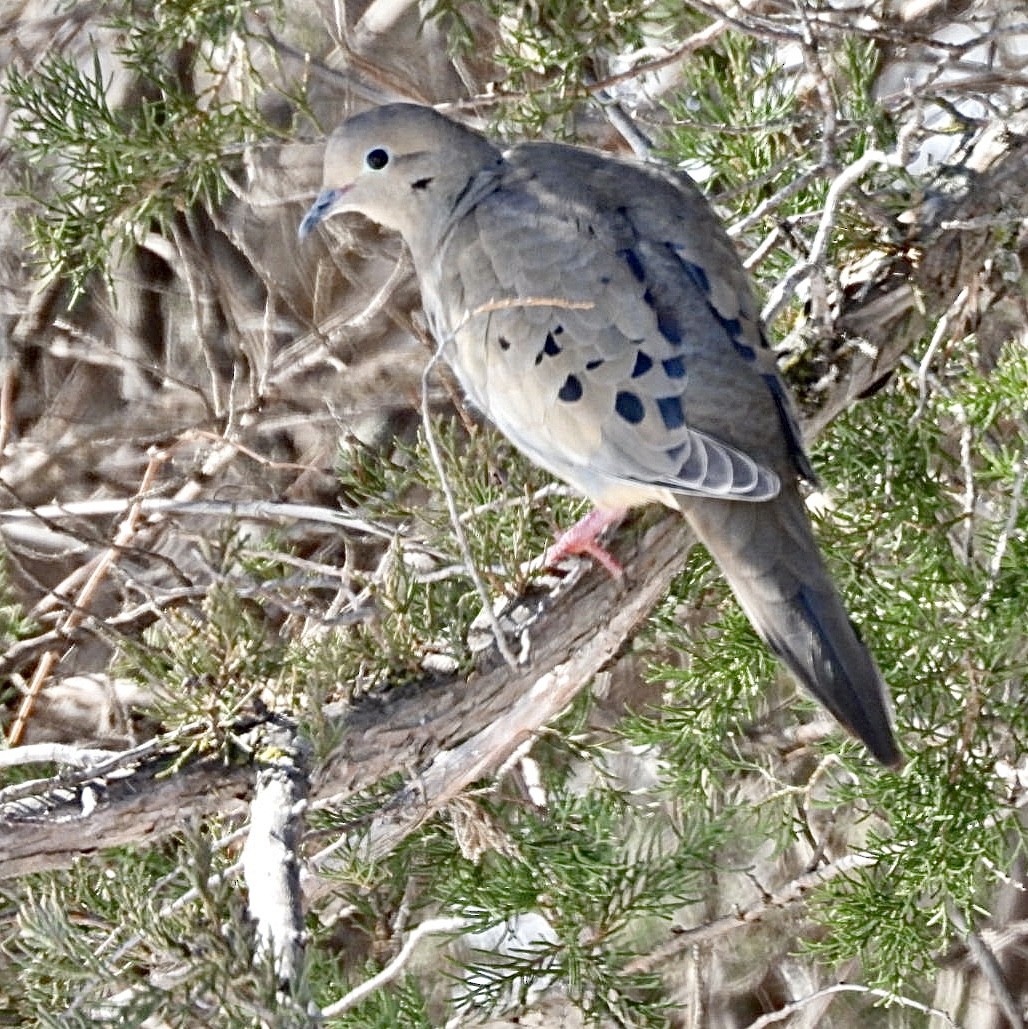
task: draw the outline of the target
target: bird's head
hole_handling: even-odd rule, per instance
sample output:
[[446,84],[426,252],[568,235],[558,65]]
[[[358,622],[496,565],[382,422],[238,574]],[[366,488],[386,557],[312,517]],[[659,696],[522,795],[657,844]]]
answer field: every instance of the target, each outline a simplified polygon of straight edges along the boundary
[[323,188],[298,228],[303,240],[325,219],[337,213],[357,212],[383,226],[400,232],[409,243],[419,231],[424,231],[426,219],[447,208],[447,200],[455,198],[473,175],[502,158],[498,149],[484,138],[427,107],[410,104],[394,104],[376,108],[346,120],[330,135],[325,152]]

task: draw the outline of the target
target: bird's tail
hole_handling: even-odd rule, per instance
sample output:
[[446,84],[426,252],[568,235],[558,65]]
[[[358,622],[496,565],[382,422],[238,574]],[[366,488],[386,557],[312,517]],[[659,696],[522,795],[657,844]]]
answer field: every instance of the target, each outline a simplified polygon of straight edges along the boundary
[[757,503],[688,497],[679,498],[683,513],[717,562],[758,634],[801,682],[848,729],[861,740],[882,764],[897,767],[904,761],[891,726],[887,688],[869,652],[856,634],[817,546],[802,499],[795,488],[785,483],[776,499]]

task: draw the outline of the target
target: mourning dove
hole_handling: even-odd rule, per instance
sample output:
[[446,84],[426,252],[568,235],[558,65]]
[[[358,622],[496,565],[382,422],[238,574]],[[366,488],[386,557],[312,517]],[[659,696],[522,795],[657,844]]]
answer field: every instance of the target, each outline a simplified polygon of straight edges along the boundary
[[868,651],[855,633],[815,542],[796,479],[814,480],[789,399],[762,329],[755,296],[731,241],[697,187],[684,174],[568,145],[535,142],[504,149],[427,107],[393,103],[350,118],[331,135],[325,155],[325,186],[299,227],[302,239],[331,214],[355,211],[403,236],[412,257],[430,326],[468,396],[527,456],[592,499],[599,511],[579,534],[586,542],[627,508],[656,501],[680,510],[717,562],[757,632],[808,689],[887,766],[903,762],[890,723],[887,689]]

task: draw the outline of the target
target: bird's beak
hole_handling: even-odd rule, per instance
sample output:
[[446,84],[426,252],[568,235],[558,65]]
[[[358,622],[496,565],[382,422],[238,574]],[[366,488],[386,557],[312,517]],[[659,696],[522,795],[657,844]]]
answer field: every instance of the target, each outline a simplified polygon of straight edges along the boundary
[[298,236],[301,241],[305,240],[321,222],[331,215],[346,192],[345,188],[330,188],[322,191],[304,217],[298,229]]

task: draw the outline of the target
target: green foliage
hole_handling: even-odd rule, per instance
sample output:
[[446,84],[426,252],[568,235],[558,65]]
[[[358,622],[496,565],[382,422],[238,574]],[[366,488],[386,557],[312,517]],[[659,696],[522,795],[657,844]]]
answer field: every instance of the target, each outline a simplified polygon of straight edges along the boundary
[[[772,49],[750,37],[730,32],[720,38],[718,45],[700,50],[686,66],[683,87],[666,105],[673,120],[662,146],[670,159],[702,165],[713,173],[708,186],[716,194],[732,191],[732,203],[747,211],[795,179],[794,158],[797,134],[803,131],[803,118],[794,87]],[[811,198],[804,203],[794,200],[777,209],[778,217],[811,208]]]
[[[441,655],[466,668],[472,656],[468,648],[468,628],[483,606],[460,554],[422,427],[413,444],[401,444],[387,457],[358,446],[349,448],[339,472],[343,492],[366,517],[396,532],[395,543],[373,582],[379,617],[362,621],[341,645],[351,653],[341,657],[349,667],[359,668],[361,686],[418,675],[428,654]],[[494,593],[517,595],[528,581],[523,565],[543,552],[559,524],[570,524],[582,509],[581,499],[554,495],[545,506],[532,500],[532,493],[550,482],[493,429],[479,428],[469,434],[452,418],[433,419],[432,430],[457,507],[464,515],[462,523],[475,566]]]
[[[566,491],[551,491],[545,506],[533,501],[533,493],[551,485],[552,479],[531,463],[498,432],[487,426],[476,426],[469,431],[457,418],[445,416],[432,418],[431,429],[477,565],[495,587],[517,593],[526,581],[521,565],[538,554],[538,544],[562,522],[580,516],[585,502]],[[422,425],[413,443],[399,442],[388,457],[360,445],[348,447],[338,467],[340,485],[348,499],[371,519],[398,527],[423,543],[424,549],[441,563],[460,560],[453,529],[440,493],[439,473],[433,463]]]
[[688,827],[697,837],[676,836],[670,826],[660,832],[647,825],[647,817],[654,809],[643,805],[638,809],[609,782],[594,780],[595,789],[580,795],[569,791],[564,772],[552,771],[553,786],[546,809],[482,806],[486,817],[503,828],[513,845],[510,853],[491,852],[481,863],[454,858],[451,872],[433,885],[440,901],[449,906],[458,900],[462,906],[480,912],[486,925],[539,906],[550,917],[565,943],[581,940],[584,933],[592,945],[614,941],[628,929],[632,918],[644,914],[668,915],[686,902],[697,889],[697,877],[708,869],[698,855],[701,836],[698,825]]
[[[318,747],[326,744],[322,705],[376,687],[397,684],[426,675],[442,661],[455,668],[470,668],[469,626],[481,610],[481,601],[461,557],[422,431],[411,444],[399,444],[391,455],[352,445],[339,465],[343,493],[382,534],[394,534],[393,542],[370,570],[353,569],[349,587],[366,600],[345,618],[316,623],[326,601],[322,586],[285,585],[294,578],[283,541],[271,533],[256,549],[241,532],[231,530],[204,543],[205,557],[218,579],[196,606],[171,608],[136,644],[126,640],[116,666],[119,674],[142,679],[156,695],[155,716],[169,732],[188,726],[197,750],[233,755],[236,724],[262,706],[302,716]],[[523,566],[544,551],[558,525],[572,522],[583,501],[556,494],[545,507],[532,500],[531,491],[548,480],[491,430],[464,431],[455,419],[439,418],[432,428],[458,508],[468,514],[463,526],[477,568],[495,591],[520,592],[528,578]],[[297,634],[282,619],[281,610],[301,610],[313,619],[309,633]],[[285,594],[299,590],[299,597],[290,601]]]
[[967,756],[951,746],[926,749],[914,755],[904,774],[883,776],[874,799],[888,818],[888,830],[871,830],[866,847],[879,858],[877,865],[846,882],[833,882],[821,891],[814,908],[832,932],[809,944],[811,950],[832,965],[856,953],[862,954],[865,978],[873,985],[896,990],[931,974],[938,954],[948,945],[956,926],[971,924],[989,913],[980,907],[996,885],[998,870],[1009,866],[1015,828],[1003,814],[1005,799],[993,767],[994,755]]
[[[636,1026],[666,1025],[667,1013],[653,976],[625,971],[626,963],[652,942],[665,918],[699,896],[709,871],[708,856],[722,829],[702,819],[670,820],[661,805],[624,793],[612,777],[597,765],[586,790],[570,785],[565,752],[558,748],[543,756],[548,802],[540,809],[508,795],[470,797],[451,812],[453,823],[438,817],[409,838],[376,868],[355,866],[337,883],[337,897],[351,908],[354,926],[371,936],[387,913],[415,890],[422,908],[473,919],[476,931],[515,924],[525,915],[540,916],[551,927],[552,935],[523,941],[499,957],[491,950],[464,952],[452,972],[453,986],[460,1009],[479,1014],[523,1002],[532,991],[556,979],[564,983],[570,997],[594,1023],[607,1016]],[[365,1025],[388,1025],[369,1018]]]
[[231,39],[248,39],[245,27],[247,13],[268,6],[254,0],[223,3],[159,3],[139,9],[129,1],[109,4],[109,28],[120,35],[114,53],[138,95],[126,106],[111,105],[112,71],[102,65],[99,55],[80,64],[54,52],[25,74],[12,67],[3,85],[14,112],[16,143],[35,173],[28,192],[40,208],[29,224],[32,246],[50,277],[68,277],[75,295],[81,292],[91,271],[110,274],[109,263],[122,245],[132,245],[154,227],[164,230],[177,212],[198,204],[214,209],[225,194],[234,165],[245,146],[270,131],[251,101],[259,79],[246,48],[219,49]]
[[[6,560],[0,555],[0,653],[7,653],[11,647],[20,640],[30,638],[38,631],[38,627],[26,611],[16,595],[10,581]],[[19,701],[16,687],[10,676],[5,676],[0,688],[0,705],[18,706]],[[16,768],[6,770],[2,777],[5,784],[16,781],[27,773]]]
[[[0,963],[0,990],[18,998],[20,1024],[53,1027],[85,1027],[100,1024],[133,1026],[158,1013],[166,1024],[183,1028],[209,1023],[212,1011],[217,1011],[217,1024],[235,1029],[252,1026],[270,1011],[276,1011],[276,1026],[305,1025],[303,1005],[275,993],[277,984],[269,966],[255,961],[243,898],[232,877],[210,878],[227,867],[224,857],[214,854],[206,837],[195,835],[144,856],[113,852],[103,862],[83,861],[68,871],[34,878],[6,896],[18,907],[17,933],[5,933],[1,946],[7,960]],[[186,904],[172,904],[190,884],[197,889],[196,899]]]
[[[773,676],[773,660],[737,606],[707,552],[697,546],[690,555],[688,563],[650,623],[644,644],[654,662],[646,672],[649,678],[666,686],[659,716],[640,711],[630,716],[622,728],[634,743],[659,746],[674,774],[668,784],[683,801],[704,803],[714,783],[722,786],[749,763],[739,750],[749,726],[757,720],[765,685]],[[720,617],[695,637],[684,634],[682,624],[697,612],[724,607]],[[666,662],[669,649],[677,654],[674,663]]]
[[17,598],[11,585],[9,572],[5,561],[0,559],[0,650],[5,652],[18,640],[30,637],[37,628]]
[[[1022,627],[1028,622],[1028,601],[1014,583],[1023,580],[1026,515],[1013,489],[1017,450],[1009,444],[1028,384],[1028,364],[1020,347],[1010,346],[988,374],[961,369],[961,394],[933,393],[920,408],[916,377],[899,374],[891,390],[858,407],[832,427],[818,448],[817,463],[828,482],[834,509],[818,528],[840,585],[894,692],[900,733],[911,759],[902,773],[870,772],[866,758],[838,731],[818,747],[852,775],[831,776],[817,806],[863,822],[863,850],[874,858],[871,868],[820,889],[814,909],[828,931],[807,945],[830,965],[859,953],[869,983],[889,989],[908,988],[930,972],[957,924],[974,924],[995,885],[994,875],[1009,865],[1021,842],[1005,782],[997,774],[996,760],[1019,762],[1028,721],[1019,686],[1027,669]],[[774,774],[746,745],[747,733],[770,717],[757,689],[771,678],[767,655],[724,590],[710,586],[708,559],[694,555],[649,637],[652,648],[680,652],[674,664],[656,664],[651,673],[667,683],[662,711],[629,719],[623,726],[631,741],[660,747],[667,787],[687,805],[705,805],[710,817],[729,818],[728,836],[740,841],[779,826],[783,844],[793,837],[788,798],[797,792],[784,782],[756,807],[737,805],[739,784]],[[976,435],[970,468],[979,502],[974,519],[975,556],[955,560],[964,531],[953,486],[956,460],[947,456],[947,433],[966,423]],[[718,611],[717,621],[689,634],[680,628],[682,612],[702,602]]]
[[[913,382],[905,377],[889,395],[855,412],[831,443],[834,459],[858,449],[860,439],[885,443],[880,483],[886,502],[862,499],[857,478],[840,499],[853,519],[860,515],[877,552],[891,556],[891,565],[875,569],[860,597],[876,652],[896,695],[899,718],[905,721],[912,761],[900,776],[883,776],[874,802],[887,817],[888,829],[875,829],[867,846],[881,859],[847,891],[833,885],[825,900],[833,931],[816,949],[833,961],[861,942],[866,972],[873,982],[895,988],[919,973],[929,974],[934,954],[945,947],[955,925],[973,925],[1020,842],[1020,829],[1008,799],[1008,785],[997,773],[997,761],[1019,762],[1028,725],[1020,687],[1027,665],[1023,639],[1028,603],[1014,582],[1022,579],[1027,518],[1014,491],[1013,456],[1005,438],[1023,413],[1019,398],[1028,390],[1028,368],[1021,347],[1009,346],[988,374],[962,366],[959,394],[935,393],[921,409]],[[958,517],[957,460],[945,437],[965,425],[974,433],[973,463],[964,467],[979,497],[973,525]]]
[[[864,39],[844,38],[821,57],[834,92],[832,151],[822,154],[817,173],[806,179],[797,178],[797,152],[819,153],[824,144],[826,112],[798,87],[806,68],[782,66],[782,50],[754,37],[732,32],[720,36],[717,43],[698,52],[683,67],[683,87],[665,103],[672,122],[661,143],[668,160],[700,171],[710,192],[740,217],[751,214],[763,202],[778,198],[746,236],[752,248],[761,241],[761,235],[785,224],[790,228],[781,246],[769,253],[762,267],[770,279],[785,273],[802,237],[813,230],[824,205],[828,175],[874,146],[889,148],[895,132],[881,106],[875,103],[871,93],[877,61],[875,46]],[[862,217],[839,237],[853,245],[862,236],[876,240],[881,230]],[[847,205],[844,217],[853,218],[856,211]]]
[[881,69],[881,53],[874,40],[844,34],[838,41],[838,48],[833,52],[835,73],[830,79],[837,112],[843,120],[843,133],[848,143],[846,154],[857,155],[874,146],[887,146],[895,141],[895,130],[885,108],[875,97],[874,88]]
[[[492,58],[503,72],[504,99],[499,124],[521,135],[558,134],[570,131],[573,113],[587,94],[587,85],[601,79],[608,59],[646,46],[681,28],[687,20],[698,21],[679,6],[661,1],[641,4],[634,0],[592,0],[584,3],[571,0],[547,0],[529,5],[512,5],[502,0],[475,0],[475,5],[498,27],[496,46]],[[474,45],[467,2],[435,0],[428,16],[440,20],[448,29],[452,47],[458,51]]]
[[229,588],[216,586],[209,591],[196,613],[178,610],[149,630],[139,646],[127,645],[120,664],[124,673],[141,677],[153,687],[156,699],[154,713],[169,730],[201,723],[202,749],[224,749],[230,746],[232,729],[242,715],[253,710],[255,698],[271,688],[283,671],[284,646],[273,637],[259,607],[246,601]]

